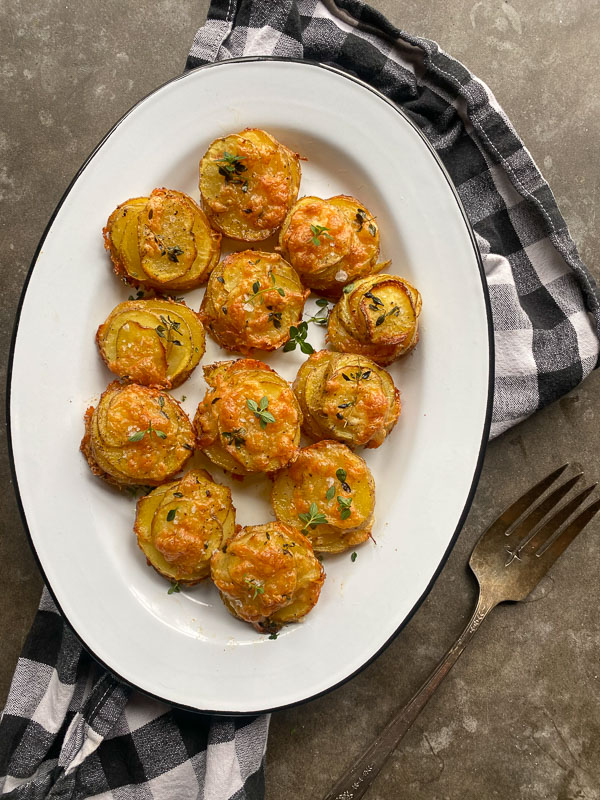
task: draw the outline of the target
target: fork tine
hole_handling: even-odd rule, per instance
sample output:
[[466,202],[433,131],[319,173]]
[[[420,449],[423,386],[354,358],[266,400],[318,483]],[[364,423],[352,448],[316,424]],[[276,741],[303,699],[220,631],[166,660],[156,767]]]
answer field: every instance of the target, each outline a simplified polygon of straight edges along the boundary
[[566,463],[541,480],[518,499],[501,514],[488,530],[488,534],[504,531],[514,524],[527,510],[557,479],[570,464]]
[[544,518],[560,501],[582,477],[583,473],[582,472],[570,479],[551,493],[528,514],[523,519],[514,529],[509,529],[505,534],[518,538],[525,537],[518,546],[519,550],[523,548],[533,536],[536,527]]
[[517,548],[516,553],[542,551],[544,545],[550,541],[553,536],[592,492],[598,484],[594,483],[585,489],[573,498],[560,509],[543,525],[522,541]]
[[548,568],[553,564],[586,526],[600,509],[600,500],[597,500],[585,509],[553,540],[548,541],[536,554],[536,557],[543,559]]

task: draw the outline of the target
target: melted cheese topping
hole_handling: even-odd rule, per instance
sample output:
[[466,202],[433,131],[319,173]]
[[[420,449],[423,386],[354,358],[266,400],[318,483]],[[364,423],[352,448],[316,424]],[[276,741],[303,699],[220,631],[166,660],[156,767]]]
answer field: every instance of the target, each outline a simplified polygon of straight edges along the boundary
[[[250,359],[241,359],[236,362],[227,362],[214,372],[206,374],[206,380],[213,388],[199,405],[195,421],[199,430],[199,446],[211,456],[211,446],[217,445],[247,472],[270,472],[287,465],[296,456],[299,437],[300,414],[297,402],[289,385],[276,373],[265,365]],[[247,406],[249,400],[259,405],[264,397],[268,402],[264,408],[276,421],[261,424],[261,417]]]
[[[308,540],[291,528],[277,521],[269,524],[244,528],[227,544],[223,551],[215,552],[211,564],[211,576],[227,606],[235,616],[252,623],[260,630],[276,630],[282,622],[298,618],[308,613],[317,601],[324,576],[322,568],[314,556]],[[274,615],[280,614],[287,608],[293,609],[288,617],[277,619]]]
[[[136,385],[123,386],[112,384],[102,397],[95,412],[99,439],[92,442],[95,457],[101,460],[101,466],[116,477],[122,475],[141,483],[161,482],[179,470],[190,454],[194,444],[194,435],[189,421],[179,406],[170,396],[149,388]],[[138,441],[130,440],[135,435]]]
[[203,317],[218,342],[228,349],[248,354],[254,349],[272,350],[278,348],[289,339],[289,327],[300,322],[306,297],[309,292],[305,290],[293,268],[277,254],[252,251],[238,252],[227,257],[212,274],[202,304]]
[[[292,212],[287,229],[281,243],[288,253],[291,264],[304,276],[318,275],[324,268],[336,263],[342,258],[350,253],[354,238],[352,228],[344,214],[325,201],[317,198],[311,198],[300,201],[297,205],[296,210]],[[310,227],[322,226],[327,229],[317,236]]]

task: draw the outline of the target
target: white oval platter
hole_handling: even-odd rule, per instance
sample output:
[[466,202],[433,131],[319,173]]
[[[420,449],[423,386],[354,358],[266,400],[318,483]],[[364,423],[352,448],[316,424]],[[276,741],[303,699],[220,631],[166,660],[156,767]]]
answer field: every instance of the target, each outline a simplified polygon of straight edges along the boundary
[[[30,271],[14,339],[10,388],[10,433],[15,477],[26,526],[45,579],[66,619],[94,657],[125,682],[164,701],[200,711],[254,713],[304,701],[342,683],[376,656],[406,621],[428,591],[465,518],[478,477],[489,426],[492,360],[488,302],[480,260],[460,201],[437,157],[413,124],[393,105],[362,82],[321,65],[273,59],[242,59],[202,68],[168,83],[135,106],[105,138],[83,166],[55,212]],[[302,623],[286,626],[275,641],[228,615],[211,583],[167,595],[168,584],[147,566],[132,533],[136,502],[94,478],[79,450],[85,408],[96,402],[112,377],[98,357],[93,335],[110,310],[132,292],[113,275],[101,232],[111,211],[121,202],[163,186],[187,192],[197,199],[197,163],[212,139],[247,127],[263,127],[305,158],[300,195],[354,194],[376,215],[381,231],[381,257],[392,259],[391,271],[407,278],[423,293],[421,341],[413,353],[389,368],[402,395],[403,413],[395,431],[380,449],[363,451],[378,487],[374,541],[361,546],[354,562],[349,553],[324,559],[327,577],[319,603]],[[213,478],[231,485],[239,524],[255,524],[273,519],[266,476],[233,481],[209,464]],[[174,394],[192,416],[205,388],[200,368]],[[279,352],[264,359],[290,381],[305,356]],[[230,357],[209,340],[203,363]],[[311,324],[309,338],[316,349],[324,345],[324,332]],[[187,304],[198,310],[203,289],[186,295]]]

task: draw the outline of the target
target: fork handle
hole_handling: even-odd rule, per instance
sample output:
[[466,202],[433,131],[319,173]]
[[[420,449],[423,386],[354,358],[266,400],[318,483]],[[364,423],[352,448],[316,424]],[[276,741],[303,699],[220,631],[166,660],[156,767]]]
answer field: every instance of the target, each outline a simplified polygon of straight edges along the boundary
[[426,681],[407,704],[400,710],[358,760],[352,768],[345,773],[323,800],[358,800],[364,796],[386,761],[448,673],[487,615],[498,603],[491,599],[486,599],[480,592],[476,608],[468,624]]

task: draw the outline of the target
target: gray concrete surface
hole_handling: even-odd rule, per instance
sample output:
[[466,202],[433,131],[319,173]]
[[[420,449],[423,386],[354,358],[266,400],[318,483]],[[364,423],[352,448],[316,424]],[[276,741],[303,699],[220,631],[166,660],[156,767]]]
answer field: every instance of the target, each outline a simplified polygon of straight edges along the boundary
[[[533,602],[497,609],[386,766],[369,795],[374,800],[406,798],[413,800],[517,800],[594,800],[600,797],[600,550],[600,521],[596,521],[552,572]],[[102,3],[5,0],[0,6],[0,204],[2,371],[5,375],[12,320],[30,259],[51,213],[80,164],[102,135],[137,99],[181,71],[193,33],[206,14],[206,0],[123,3],[111,0]],[[465,566],[470,549],[484,525],[528,483],[567,460],[597,479],[600,475],[599,373],[568,396],[490,445],[474,504],[460,539],[428,599],[391,647],[361,675],[329,696],[273,716],[267,760],[267,799],[319,798],[405,699],[418,687],[467,620],[476,592]],[[600,275],[599,238],[596,213],[600,166],[595,150],[600,139],[599,43],[600,5],[589,0],[427,0],[378,0],[373,4],[408,31],[435,39],[489,84],[547,176],[584,258],[598,279]],[[20,523],[4,447],[1,461],[0,617],[0,704],[8,689],[10,677],[37,604],[41,581]]]

